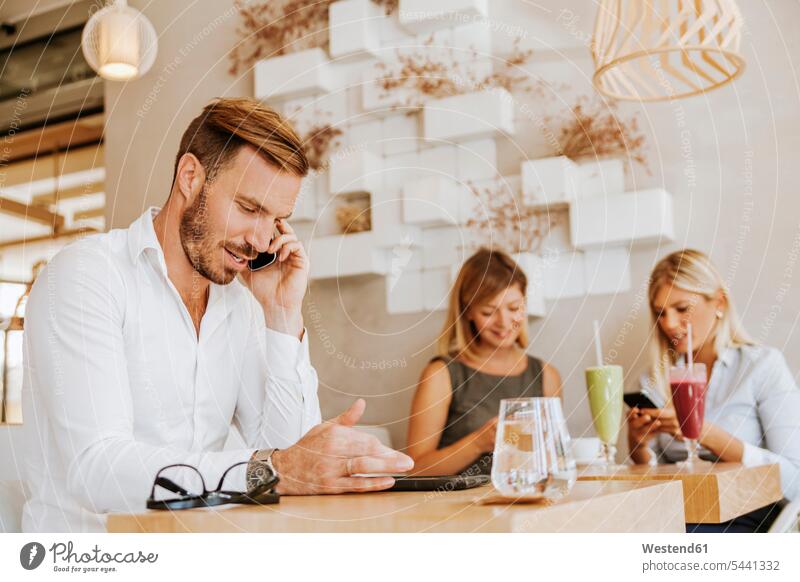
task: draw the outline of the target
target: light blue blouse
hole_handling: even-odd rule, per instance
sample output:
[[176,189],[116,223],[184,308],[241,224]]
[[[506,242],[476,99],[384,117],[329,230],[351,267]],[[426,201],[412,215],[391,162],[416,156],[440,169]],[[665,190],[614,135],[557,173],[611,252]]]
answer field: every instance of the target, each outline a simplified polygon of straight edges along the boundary
[[[742,346],[729,348],[718,358],[713,367],[707,389],[705,405],[705,418],[742,441],[744,445],[743,464],[749,466],[776,463],[780,465],[781,480],[784,496],[791,500],[800,498],[800,390],[780,350],[764,346]],[[667,434],[657,433],[653,449],[661,461],[672,461],[686,459],[686,444]],[[651,390],[648,375],[643,375],[641,385]]]

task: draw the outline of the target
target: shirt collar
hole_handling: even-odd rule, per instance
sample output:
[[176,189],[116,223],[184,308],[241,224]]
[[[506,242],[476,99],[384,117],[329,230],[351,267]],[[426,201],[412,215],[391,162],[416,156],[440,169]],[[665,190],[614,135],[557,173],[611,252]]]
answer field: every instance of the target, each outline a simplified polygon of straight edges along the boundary
[[[155,251],[158,263],[165,277],[169,277],[164,256],[163,250],[157,238],[153,223],[155,217],[162,209],[154,206],[149,208],[135,221],[131,224],[128,230],[128,242],[131,259],[135,264],[145,250],[151,249]],[[245,289],[237,278],[229,284],[224,286],[211,283],[210,287],[209,308],[220,301],[224,304],[226,312],[231,310],[235,299],[241,295]]]
[[148,249],[153,249],[159,252],[159,256],[163,256],[163,251],[158,240],[154,229],[153,222],[154,218],[161,209],[158,207],[149,207],[137,220],[132,223],[128,230],[128,242],[131,259],[135,263],[143,252]]
[[737,354],[738,348],[734,347],[728,347],[718,356],[718,360],[726,367],[730,367],[735,361]]

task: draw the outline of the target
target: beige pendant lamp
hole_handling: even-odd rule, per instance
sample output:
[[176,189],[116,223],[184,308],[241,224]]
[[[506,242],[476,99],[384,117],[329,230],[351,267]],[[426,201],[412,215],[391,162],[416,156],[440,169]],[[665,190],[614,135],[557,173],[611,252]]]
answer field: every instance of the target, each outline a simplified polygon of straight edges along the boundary
[[157,51],[157,34],[151,22],[140,12],[128,6],[126,0],[117,0],[92,15],[84,28],[82,36],[82,50],[88,64],[103,78],[114,81],[124,81],[140,77],[148,71],[154,62]]
[[742,74],[746,63],[739,53],[743,22],[740,11],[734,0],[599,0],[595,25],[592,52],[595,64],[594,85],[599,92],[609,97],[622,100],[659,101],[699,95],[727,84]]

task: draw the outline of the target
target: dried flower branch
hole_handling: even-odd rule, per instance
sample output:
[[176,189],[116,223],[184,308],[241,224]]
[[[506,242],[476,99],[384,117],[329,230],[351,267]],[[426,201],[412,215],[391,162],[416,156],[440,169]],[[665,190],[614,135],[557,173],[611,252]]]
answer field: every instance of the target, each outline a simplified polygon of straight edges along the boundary
[[375,66],[384,73],[376,80],[385,98],[392,92],[402,89],[410,90],[410,94],[399,107],[410,108],[420,108],[425,101],[488,89],[503,88],[510,92],[534,93],[540,96],[545,96],[558,89],[519,69],[530,61],[533,55],[532,49],[524,50],[519,47],[519,39],[515,40],[512,50],[501,62],[493,61],[491,73],[476,73],[474,64],[481,56],[472,48],[470,58],[464,59],[463,54],[448,47],[434,46],[434,37],[430,36],[421,48],[415,52],[397,51],[397,62],[394,66],[382,63]]
[[[231,66],[229,74],[236,75],[252,67],[256,61],[297,51],[318,47],[327,50],[329,34],[329,6],[335,0],[266,0],[260,1],[234,0],[234,5],[240,14],[242,21],[237,31],[241,39],[230,53]],[[398,9],[398,0],[372,0],[375,4],[384,8],[387,15]]]
[[236,75],[248,69],[259,60],[305,49],[318,47],[328,49],[328,9],[333,0],[274,0],[259,2],[243,0],[234,0],[234,5],[240,13],[242,22],[237,31],[241,39],[230,53],[231,66],[230,73]]
[[384,8],[386,15],[389,15],[393,13],[398,9],[399,5],[399,0],[371,0],[376,4]]
[[366,203],[348,202],[341,203],[336,210],[336,219],[342,233],[349,234],[371,230],[371,214],[368,199]]
[[557,138],[558,144],[558,154],[574,159],[617,156],[626,158],[638,163],[647,169],[647,161],[644,153],[645,137],[639,130],[638,120],[635,116],[627,120],[621,119],[615,112],[618,107],[615,102],[610,103],[591,101],[587,98],[581,98],[566,115]]
[[554,228],[564,222],[566,208],[533,208],[521,206],[517,198],[502,178],[498,178],[486,187],[469,186],[476,199],[476,216],[467,221],[467,227],[474,231],[478,242],[486,247],[499,249],[512,254],[524,252],[540,253],[543,242]]
[[317,171],[324,169],[327,165],[330,151],[340,145],[338,138],[344,133],[340,129],[329,124],[321,124],[313,127],[306,132],[301,136],[302,143],[311,169]]

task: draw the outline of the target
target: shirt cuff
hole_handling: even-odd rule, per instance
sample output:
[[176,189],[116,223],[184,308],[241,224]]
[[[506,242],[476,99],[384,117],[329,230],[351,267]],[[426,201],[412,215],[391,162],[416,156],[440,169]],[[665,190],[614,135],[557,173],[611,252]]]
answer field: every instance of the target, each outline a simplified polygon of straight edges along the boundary
[[764,464],[768,462],[764,457],[762,449],[759,448],[748,442],[744,442],[744,449],[742,459],[742,464],[745,466],[750,467]]
[[303,377],[303,373],[310,365],[310,360],[307,328],[303,330],[302,341],[293,336],[277,331],[265,326],[264,331],[266,359],[266,364],[268,372],[272,377],[288,379],[301,382]]

